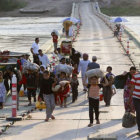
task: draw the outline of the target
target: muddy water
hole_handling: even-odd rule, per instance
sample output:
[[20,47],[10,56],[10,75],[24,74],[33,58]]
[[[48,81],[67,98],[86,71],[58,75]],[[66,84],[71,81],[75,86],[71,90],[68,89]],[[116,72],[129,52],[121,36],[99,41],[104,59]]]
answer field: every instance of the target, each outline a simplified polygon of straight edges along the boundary
[[125,25],[135,32],[137,34],[140,36],[140,17],[124,17],[130,22],[126,22]]
[[40,46],[46,42],[47,40],[51,39],[51,35],[50,37],[51,32],[53,29],[60,30],[62,29],[62,25],[61,20],[64,18],[45,18],[29,17],[23,18],[25,17],[16,18],[12,18],[8,17],[10,18],[0,18],[0,50],[6,50],[22,52],[29,52],[30,50],[30,48],[33,42],[35,37],[39,37],[40,39]]

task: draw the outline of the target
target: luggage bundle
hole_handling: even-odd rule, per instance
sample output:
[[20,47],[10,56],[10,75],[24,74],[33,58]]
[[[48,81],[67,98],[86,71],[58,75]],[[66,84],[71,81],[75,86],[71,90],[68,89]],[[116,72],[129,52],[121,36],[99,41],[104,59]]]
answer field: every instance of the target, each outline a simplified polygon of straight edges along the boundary
[[35,64],[36,63],[32,63],[28,61],[25,63],[24,63],[23,67],[23,71],[27,70],[38,71],[40,69],[39,65]]
[[65,72],[65,73],[70,75],[71,74],[72,74],[73,67],[71,66],[66,65],[62,64],[58,64],[55,68],[56,73],[57,75],[61,73],[61,72]]
[[122,120],[122,126],[126,128],[130,128],[136,125],[136,118],[135,114],[128,112],[126,112],[123,117]]
[[98,77],[99,78],[103,78],[104,77],[104,73],[101,69],[97,68],[98,69],[93,69],[86,72],[86,76],[89,78],[90,78],[94,76]]
[[66,55],[70,56],[72,52],[72,42],[70,41],[62,41],[60,49],[60,51],[62,55]]

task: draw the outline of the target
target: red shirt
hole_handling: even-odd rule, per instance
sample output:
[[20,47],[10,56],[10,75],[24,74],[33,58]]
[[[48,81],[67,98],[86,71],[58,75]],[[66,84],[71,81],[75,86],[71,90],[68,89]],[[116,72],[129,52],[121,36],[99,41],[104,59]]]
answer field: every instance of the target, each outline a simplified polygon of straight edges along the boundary
[[58,36],[56,35],[52,35],[53,38],[53,42],[56,43],[58,42]]

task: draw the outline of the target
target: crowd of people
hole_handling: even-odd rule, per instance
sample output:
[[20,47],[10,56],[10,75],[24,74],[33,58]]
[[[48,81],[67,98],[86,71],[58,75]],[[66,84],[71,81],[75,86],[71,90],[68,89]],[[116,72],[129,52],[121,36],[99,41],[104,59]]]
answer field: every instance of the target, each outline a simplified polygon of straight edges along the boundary
[[[99,110],[100,94],[101,88],[103,93],[105,105],[107,107],[111,105],[111,99],[114,94],[116,94],[115,81],[114,83],[115,76],[112,72],[112,67],[108,66],[106,70],[106,74],[101,78],[95,76],[89,77],[91,78],[86,77],[86,72],[90,70],[96,69],[100,69],[100,65],[97,62],[97,57],[95,56],[92,57],[92,61],[89,60],[89,57],[87,53],[82,54],[73,48],[69,58],[66,58],[60,54],[60,48],[57,48],[57,39],[56,35],[52,34],[53,39],[54,43],[54,53],[58,57],[59,63],[52,69],[54,70],[50,69],[50,61],[47,55],[43,53],[39,46],[39,38],[36,38],[31,48],[31,52],[33,56],[33,62],[40,66],[39,71],[33,71],[29,69],[23,71],[23,65],[28,61],[32,61],[29,59],[29,55],[25,55],[21,57],[18,61],[18,65],[17,70],[13,69],[14,70],[7,69],[4,73],[0,71],[0,109],[2,109],[6,92],[10,90],[11,88],[7,80],[11,80],[13,74],[15,73],[17,77],[17,90],[19,94],[21,86],[24,85],[24,90],[28,89],[27,90],[27,95],[29,103],[28,105],[31,106],[32,104],[32,96],[35,103],[37,100],[36,93],[39,88],[38,101],[44,101],[47,107],[46,110],[46,116],[45,121],[49,121],[50,118],[54,120],[53,112],[55,108],[55,105],[60,105],[58,106],[67,108],[67,99],[72,92],[72,104],[78,99],[78,89],[79,83],[78,76],[81,71],[82,82],[83,84],[83,92],[88,93],[89,107],[89,114],[90,122],[88,126],[89,127],[93,126],[94,116],[95,111],[95,119],[97,124],[100,124],[99,115]],[[125,111],[128,112],[134,113],[136,112],[138,128],[139,132],[138,135],[140,135],[140,74],[136,72],[136,67],[131,67],[129,72],[125,72],[121,75],[117,76],[118,80],[123,81],[124,95],[124,103]],[[57,65],[59,65],[62,67],[70,66],[72,69],[72,71],[67,73],[64,69],[57,71],[56,68]]]

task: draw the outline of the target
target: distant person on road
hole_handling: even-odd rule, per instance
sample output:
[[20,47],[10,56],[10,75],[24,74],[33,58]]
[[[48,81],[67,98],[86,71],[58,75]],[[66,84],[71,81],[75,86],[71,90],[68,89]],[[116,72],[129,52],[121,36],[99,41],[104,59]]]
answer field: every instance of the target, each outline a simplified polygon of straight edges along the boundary
[[25,74],[26,80],[27,84],[26,82],[27,91],[28,99],[29,103],[28,106],[32,106],[32,102],[31,97],[33,97],[35,103],[36,101],[36,92],[38,83],[37,74],[38,73],[31,71],[33,70],[27,70],[29,71]]
[[72,49],[72,53],[70,57],[72,64],[72,65],[77,64],[78,67],[79,65],[79,64],[81,56],[80,52],[77,52],[73,47]]
[[58,35],[54,32],[51,33],[51,34],[53,41],[54,47],[54,51],[58,50],[57,49],[58,41]]
[[87,71],[93,69],[100,68],[100,66],[97,62],[96,64],[97,58],[98,57],[94,56],[92,58],[92,62],[88,64],[88,66]]
[[140,138],[140,73],[136,74],[135,74],[132,79],[131,82],[131,92],[132,90],[131,94],[133,99],[134,106],[136,111],[136,117],[138,128],[138,133],[137,134]]
[[39,38],[35,38],[35,42],[33,43],[31,48],[31,52],[33,55],[33,62],[39,65],[39,60],[38,56],[39,52],[38,54],[39,46]]
[[43,76],[43,80],[41,81],[40,94],[44,97],[44,101],[45,101],[47,107],[46,108],[46,117],[45,121],[48,122],[50,118],[53,120],[56,118],[52,115],[55,108],[55,100],[54,95],[52,89],[54,83],[55,85],[55,81],[50,77],[50,72],[48,71],[44,71]]
[[79,82],[77,76],[77,74],[73,74],[72,77],[71,81],[72,95],[72,103],[73,103],[77,100],[78,96],[78,90]]
[[4,84],[3,75],[2,71],[0,71],[0,109],[3,109],[3,104],[5,101],[6,89]]
[[89,58],[88,54],[84,53],[83,56],[83,60],[80,60],[80,62],[78,68],[78,72],[79,74],[81,70],[81,74],[83,85],[83,91],[85,91],[86,93],[87,89],[85,85],[84,87],[85,74],[87,70],[87,68],[90,62],[88,59]]
[[48,57],[45,53],[44,55],[42,51],[40,48],[38,52],[39,52],[38,58],[39,56],[39,65],[45,65],[47,69],[48,65],[49,67],[50,62]]
[[85,83],[85,86],[87,86],[88,90],[89,108],[89,114],[90,122],[88,126],[89,127],[93,126],[94,117],[93,114],[93,108],[95,113],[96,124],[100,124],[99,117],[99,97],[100,99],[99,95],[100,89],[104,87],[103,86],[109,85],[108,84],[108,82],[105,76],[104,80],[105,78],[105,82],[103,84],[99,84],[99,80],[98,77],[95,76],[88,79],[90,79],[90,84]]

